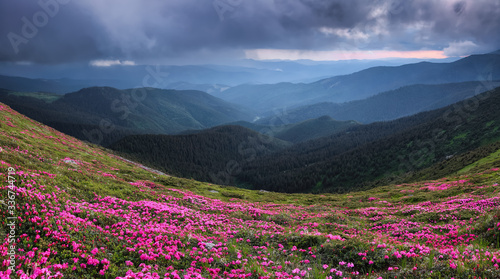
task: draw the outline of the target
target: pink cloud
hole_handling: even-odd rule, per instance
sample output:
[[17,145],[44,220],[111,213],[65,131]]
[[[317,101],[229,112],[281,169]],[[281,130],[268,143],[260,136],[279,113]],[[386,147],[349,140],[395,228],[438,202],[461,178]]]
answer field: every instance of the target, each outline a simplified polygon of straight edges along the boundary
[[375,50],[371,51],[352,50],[316,51],[312,51],[273,49],[253,49],[245,51],[246,58],[260,60],[269,60],[273,59],[290,60],[298,60],[305,59],[319,61],[326,61],[349,60],[355,59],[364,60],[364,59],[371,60],[393,58],[407,58],[430,59],[440,59],[447,58],[443,51],[437,50],[402,51]]

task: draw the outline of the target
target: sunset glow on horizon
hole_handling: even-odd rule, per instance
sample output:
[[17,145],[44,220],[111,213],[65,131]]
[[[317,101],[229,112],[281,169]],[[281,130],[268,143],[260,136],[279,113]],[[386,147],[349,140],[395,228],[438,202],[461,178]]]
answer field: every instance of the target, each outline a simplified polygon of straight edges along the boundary
[[440,59],[449,58],[444,53],[444,51],[436,50],[401,51],[381,50],[364,51],[360,50],[341,50],[325,51],[297,50],[275,49],[254,49],[250,50],[246,50],[245,55],[247,59],[262,60],[302,60],[325,61],[354,60],[369,60],[395,58],[435,59]]

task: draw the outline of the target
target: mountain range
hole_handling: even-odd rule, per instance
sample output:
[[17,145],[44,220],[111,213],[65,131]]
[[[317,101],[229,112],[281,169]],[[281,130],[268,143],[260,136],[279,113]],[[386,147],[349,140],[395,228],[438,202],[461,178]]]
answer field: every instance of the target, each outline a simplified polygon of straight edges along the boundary
[[[228,86],[235,86],[241,84],[253,84],[287,82],[313,82],[322,78],[351,73],[375,66],[392,66],[413,63],[416,59],[365,60],[325,61],[312,61],[308,60],[296,61],[264,61],[245,59],[229,65],[161,65],[157,64],[143,65],[126,64],[125,61],[114,61],[118,65],[99,66],[92,63],[86,64],[51,65],[14,63],[10,64],[6,63],[0,64],[1,88],[19,91],[24,84],[30,81],[24,80],[12,80],[5,83],[5,78],[21,77],[35,79],[39,82],[54,83],[58,85],[50,90],[42,90],[36,87],[26,91],[47,91],[61,94],[77,91],[86,87],[105,86],[123,89],[152,86],[164,89],[174,89],[179,83],[183,84],[186,90],[199,90],[200,85],[211,86],[221,84]],[[440,59],[441,63],[450,59]]]
[[443,107],[474,96],[485,91],[490,90],[496,87],[500,86],[500,81],[478,81],[476,82],[467,82],[431,85],[427,84],[409,85],[394,90],[386,91],[365,99],[343,103],[338,103],[326,102],[303,106],[288,110],[278,111],[274,114],[257,120],[255,123],[259,124],[276,126],[300,122],[309,119],[320,117],[326,115],[338,120],[353,120],[366,124],[379,121],[387,121]]
[[404,86],[419,84],[433,84],[454,83],[472,81],[488,82],[500,80],[500,55],[496,52],[486,54],[474,55],[449,63],[439,63],[423,62],[392,67],[388,66],[374,67],[350,74],[331,77],[310,83],[287,83],[252,85],[247,84],[232,87],[214,95],[229,102],[247,106],[263,113],[286,109],[323,102],[341,103],[368,98],[382,92],[397,89]]

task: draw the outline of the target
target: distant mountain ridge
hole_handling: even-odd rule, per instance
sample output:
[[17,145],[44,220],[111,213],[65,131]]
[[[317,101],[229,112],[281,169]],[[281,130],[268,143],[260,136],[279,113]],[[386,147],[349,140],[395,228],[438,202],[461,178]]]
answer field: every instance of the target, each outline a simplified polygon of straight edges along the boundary
[[44,92],[51,93],[64,94],[70,92],[76,91],[84,87],[88,87],[91,83],[95,86],[104,81],[87,81],[68,79],[33,79],[21,77],[17,77],[0,75],[0,88],[9,90],[13,91],[30,92]]
[[[33,79],[42,79],[59,83],[58,90],[43,90],[51,92],[62,94],[93,86],[107,86],[122,89],[149,86],[165,89],[200,90],[200,86],[205,87],[221,84],[232,86],[250,83],[257,84],[287,82],[313,82],[326,77],[351,73],[371,67],[385,65],[400,65],[406,63],[412,63],[413,59],[375,60],[365,60],[327,61],[320,62],[304,60],[300,61],[263,61],[246,59],[229,65],[132,65],[117,65],[106,67],[97,67],[87,63],[62,65],[48,65],[32,64],[28,65],[0,63],[0,75]],[[0,81],[0,88],[18,91],[38,91],[38,89],[23,89],[23,83],[13,83],[17,86],[3,86],[7,83]],[[143,79],[147,76],[153,76],[151,83],[145,84]],[[180,83],[184,83],[184,88],[175,87]],[[65,84],[70,87],[61,88]],[[76,81],[78,86],[74,86]]]
[[262,113],[283,108],[292,109],[299,106],[323,102],[341,103],[364,99],[385,91],[392,90],[405,86],[417,84],[433,84],[454,83],[472,81],[487,81],[500,80],[500,55],[496,52],[486,54],[474,55],[449,63],[437,63],[423,62],[392,67],[384,66],[370,68],[352,74],[337,76],[320,80],[312,83],[286,83],[255,85],[241,85],[230,88],[214,95],[227,101],[252,107]]
[[394,90],[386,91],[365,99],[340,104],[328,102],[320,103],[304,106],[289,110],[279,111],[272,116],[267,117],[257,120],[255,124],[270,125],[279,125],[304,121],[326,115],[339,120],[354,120],[365,124],[380,121],[387,121],[443,107],[471,97],[475,95],[496,87],[500,85],[500,81],[496,81],[486,82],[478,81],[476,82],[468,82],[432,85],[422,84],[405,86]]

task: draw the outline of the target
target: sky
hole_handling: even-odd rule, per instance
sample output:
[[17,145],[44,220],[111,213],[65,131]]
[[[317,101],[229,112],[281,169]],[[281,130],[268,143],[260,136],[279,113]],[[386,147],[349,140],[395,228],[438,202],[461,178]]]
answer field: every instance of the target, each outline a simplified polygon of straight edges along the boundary
[[98,67],[115,65],[228,63],[240,59],[252,59],[263,60],[272,59],[293,60],[306,59],[322,61],[357,59],[416,58],[427,59],[466,56],[472,54],[500,50],[500,0],[15,0],[0,0],[0,62],[23,64],[53,64],[84,63]]

